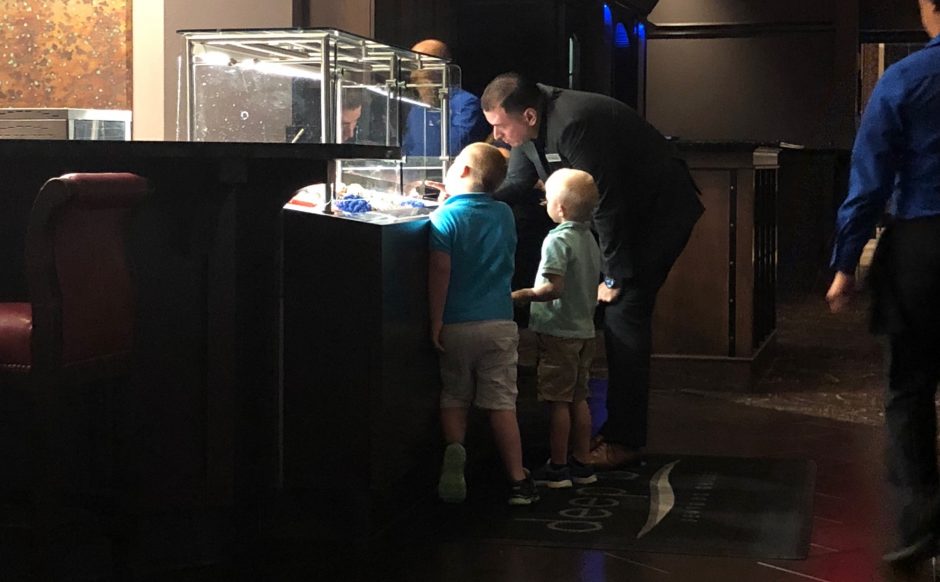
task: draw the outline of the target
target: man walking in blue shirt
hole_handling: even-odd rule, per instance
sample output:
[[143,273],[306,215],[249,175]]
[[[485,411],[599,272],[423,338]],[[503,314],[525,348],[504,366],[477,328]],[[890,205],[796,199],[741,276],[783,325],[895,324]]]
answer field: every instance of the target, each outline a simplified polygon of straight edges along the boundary
[[940,0],[919,0],[923,25],[932,39],[924,48],[887,69],[875,89],[861,121],[853,151],[849,195],[838,212],[836,241],[831,265],[837,271],[826,297],[834,313],[844,308],[854,291],[854,270],[871,231],[881,217],[889,200],[893,201],[893,219],[882,235],[871,266],[872,331],[889,335],[888,385],[885,404],[889,485],[897,507],[899,543],[883,557],[895,571],[909,571],[937,552],[940,539],[940,482],[937,465],[935,396],[940,374]]

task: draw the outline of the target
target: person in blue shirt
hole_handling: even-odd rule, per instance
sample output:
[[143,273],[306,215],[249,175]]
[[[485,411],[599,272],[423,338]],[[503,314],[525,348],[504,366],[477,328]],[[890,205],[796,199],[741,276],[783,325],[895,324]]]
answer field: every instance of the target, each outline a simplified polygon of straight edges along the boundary
[[539,500],[534,481],[522,463],[521,439],[516,414],[518,329],[512,318],[511,282],[516,236],[512,212],[506,204],[495,200],[488,194],[499,186],[506,174],[506,160],[496,147],[477,142],[463,149],[446,172],[444,184],[434,184],[442,190],[443,204],[430,215],[428,292],[432,343],[439,352],[442,389],[440,402],[442,430],[446,445],[438,489],[439,496],[444,502],[460,503],[466,496],[464,439],[466,435],[468,410],[471,403],[488,413],[496,446],[511,484],[509,505],[528,505]]
[[889,354],[885,408],[889,486],[897,511],[898,543],[883,559],[895,570],[909,570],[936,554],[940,537],[940,482],[937,465],[935,396],[940,375],[940,0],[919,0],[923,26],[932,39],[925,48],[889,67],[878,82],[863,115],[853,150],[849,192],[837,215],[836,238],[831,265],[836,271],[826,298],[833,313],[844,309],[855,291],[854,271],[864,246],[890,199],[893,216],[881,237],[871,265],[872,331],[888,335]]
[[[405,129],[402,141],[402,153],[406,155],[437,157],[441,155],[441,126],[440,103],[436,87],[421,87],[422,82],[430,80],[425,71],[418,70],[413,73],[412,81],[418,85],[417,89],[420,100],[431,107],[411,106],[405,121]],[[488,136],[490,129],[483,115],[478,97],[458,87],[451,87],[449,95],[449,110],[450,126],[448,136],[448,153],[452,156],[471,143],[482,141]],[[412,46],[413,51],[450,60],[452,55],[446,44],[437,39],[426,39]]]

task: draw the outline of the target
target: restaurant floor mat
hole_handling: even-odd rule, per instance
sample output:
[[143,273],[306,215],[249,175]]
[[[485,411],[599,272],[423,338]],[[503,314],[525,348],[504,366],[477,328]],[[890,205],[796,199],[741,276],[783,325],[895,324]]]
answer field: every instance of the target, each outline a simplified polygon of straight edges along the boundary
[[643,466],[622,470],[598,473],[598,482],[566,489],[539,487],[540,501],[532,506],[508,507],[504,499],[471,490],[469,501],[448,511],[446,531],[459,538],[508,544],[745,557],[768,559],[804,559],[808,554],[811,529],[815,465],[808,460],[690,456],[648,456]]

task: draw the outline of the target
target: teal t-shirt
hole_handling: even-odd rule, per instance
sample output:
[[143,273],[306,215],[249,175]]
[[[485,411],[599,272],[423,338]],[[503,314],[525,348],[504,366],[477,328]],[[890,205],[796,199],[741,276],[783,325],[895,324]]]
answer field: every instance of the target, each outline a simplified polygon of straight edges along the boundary
[[597,302],[597,291],[601,269],[600,249],[587,223],[565,221],[549,232],[542,245],[541,259],[534,287],[549,282],[544,274],[564,275],[564,289],[560,298],[547,302],[535,302],[531,303],[529,328],[533,331],[559,337],[585,339],[594,337],[595,331],[593,317]]
[[478,321],[512,319],[511,279],[514,269],[514,256],[516,244],[515,224],[510,207],[480,192],[450,196],[430,217],[429,249],[448,253],[451,258],[451,273],[443,317],[444,324]]

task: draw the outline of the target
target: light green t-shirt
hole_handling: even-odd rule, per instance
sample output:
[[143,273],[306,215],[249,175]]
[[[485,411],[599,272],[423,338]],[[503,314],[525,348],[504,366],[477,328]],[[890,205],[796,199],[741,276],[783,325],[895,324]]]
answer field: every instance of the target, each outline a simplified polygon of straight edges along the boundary
[[529,328],[533,331],[559,337],[585,339],[594,337],[595,331],[593,318],[597,300],[597,291],[601,268],[600,249],[587,223],[565,221],[549,232],[542,245],[540,263],[534,287],[548,282],[544,274],[564,275],[564,290],[560,298],[547,302],[535,302],[531,303]]

